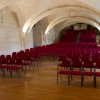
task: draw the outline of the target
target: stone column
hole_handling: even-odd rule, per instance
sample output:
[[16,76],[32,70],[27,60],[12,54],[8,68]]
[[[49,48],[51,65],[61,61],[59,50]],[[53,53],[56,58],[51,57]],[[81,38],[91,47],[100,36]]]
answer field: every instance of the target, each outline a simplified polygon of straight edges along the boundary
[[46,34],[44,34],[44,40],[46,46]]
[[27,33],[22,32],[22,36],[21,43],[21,49],[24,50],[25,50],[25,34]]

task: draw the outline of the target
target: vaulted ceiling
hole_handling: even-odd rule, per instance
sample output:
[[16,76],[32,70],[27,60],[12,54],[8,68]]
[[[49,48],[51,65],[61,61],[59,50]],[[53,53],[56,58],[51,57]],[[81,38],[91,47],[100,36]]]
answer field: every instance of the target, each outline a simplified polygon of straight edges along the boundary
[[65,22],[63,23],[64,25],[66,21],[66,26],[68,23],[68,25],[73,23],[82,22],[92,25],[100,30],[100,8],[99,3],[100,5],[100,0],[0,0],[0,9],[4,9],[2,8],[7,7],[12,11],[12,13],[17,15],[18,16],[19,24],[20,22],[20,27],[23,32],[28,32],[32,27],[35,24],[40,20],[46,17],[47,17],[49,23],[47,27],[46,32],[47,32],[53,27],[57,24],[61,22]]

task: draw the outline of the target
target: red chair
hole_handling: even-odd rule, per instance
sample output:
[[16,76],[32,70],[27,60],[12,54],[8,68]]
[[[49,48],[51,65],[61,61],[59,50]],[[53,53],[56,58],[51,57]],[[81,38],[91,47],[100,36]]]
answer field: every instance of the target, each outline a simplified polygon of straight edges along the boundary
[[[71,76],[74,75],[80,76],[81,78],[82,79],[82,69],[83,65],[81,61],[77,60],[79,61],[73,61],[72,64],[70,74]],[[82,85],[82,80],[81,81],[81,87]],[[78,70],[75,69],[78,68]]]
[[91,60],[95,63],[100,61],[100,57],[98,56],[94,56],[96,55],[92,56],[92,59]]
[[40,55],[39,53],[35,53],[32,59],[33,63],[34,61],[34,66],[36,61],[37,63],[37,68],[38,66],[39,61],[42,66],[41,62]]
[[[10,73],[12,78],[12,70],[16,71],[16,72],[18,75],[20,79],[20,69],[24,68],[21,66],[7,66],[10,67],[10,71],[11,69]],[[8,69],[8,68],[7,67],[7,69]]]
[[[63,75],[68,75],[68,86],[70,83],[70,78],[69,80],[70,76],[70,69],[71,65],[69,61],[63,60],[62,63],[62,65],[60,66],[64,68],[63,71],[61,67],[60,69],[59,71],[59,66],[57,66],[57,85],[58,83],[58,74],[60,74],[60,76]],[[68,70],[68,68],[69,68],[69,69]],[[61,79],[62,79],[62,78],[61,77]]]
[[1,59],[6,57],[5,56],[5,55],[1,55]]
[[16,58],[17,60],[17,52],[13,52],[12,54],[12,58]]
[[16,59],[14,58],[10,58],[8,62],[8,66],[12,66],[16,64]]
[[[88,62],[84,62],[83,69],[82,78],[82,82],[81,86],[83,86],[84,76],[93,76],[95,75],[94,64],[92,61],[86,61]],[[93,72],[92,70],[90,71],[87,69],[93,69]],[[86,67],[87,70],[85,70]],[[95,78],[96,77],[94,77],[94,78]],[[94,85],[95,87],[95,84]]]
[[5,75],[5,70],[3,65],[2,67],[2,60],[0,55],[0,69],[2,70],[3,74],[4,77]]
[[33,52],[35,50],[32,48],[30,48],[30,52]]
[[14,56],[17,56],[17,52],[13,52],[12,54],[12,58]]
[[4,66],[2,65],[7,66],[8,64],[8,59],[6,58],[1,58],[1,65]]
[[97,77],[100,77],[100,71],[96,71],[99,69],[100,69],[100,61],[98,61],[97,63],[96,61],[95,68],[95,74],[94,83],[95,85],[94,86],[96,87],[96,81]]
[[[4,66],[3,65],[4,69],[10,70],[9,71],[12,78],[12,72],[13,70],[16,71],[16,72],[18,75],[20,79],[20,69],[22,69],[22,66]],[[5,73],[4,71],[4,75],[5,77]]]
[[67,56],[67,59],[72,59],[73,55],[72,53],[69,53],[65,56]]
[[25,69],[23,67],[23,59],[22,58],[18,58],[18,60],[17,58],[15,64],[18,66],[22,66],[22,71],[24,71],[25,76],[26,74]]
[[29,53],[30,51],[30,49],[26,49],[25,52],[25,53]]
[[72,56],[71,60],[72,58],[72,62],[75,61],[81,61],[80,57],[78,56]]
[[[18,73],[19,79],[20,77],[20,69],[24,70],[22,66],[19,64],[17,67],[16,64],[17,63],[15,58],[10,58],[8,62],[8,66],[5,66],[5,69],[9,70],[11,76],[12,78],[12,72],[13,70],[16,71],[17,75]],[[25,71],[24,73],[26,74]]]
[[91,61],[91,57],[89,56],[82,56],[81,61],[84,62]]
[[25,53],[24,50],[21,50],[20,53],[23,54]]
[[6,57],[8,60],[11,59],[11,55],[6,55]]
[[[21,66],[16,66],[13,64],[12,66],[11,61],[11,59],[14,59],[12,58],[8,60],[8,58],[2,58],[1,63],[2,66],[1,66],[3,69],[3,76],[5,76],[5,69],[9,70],[11,76],[12,78],[12,70],[15,70],[19,76],[20,79],[20,71],[19,70],[23,67]],[[15,63],[15,62],[14,61],[14,63]]]
[[62,64],[63,59],[64,60],[68,60],[66,58],[66,56],[60,56],[59,59],[59,64],[56,66],[61,66]]
[[[22,64],[25,65],[25,68],[28,64],[29,68],[29,72],[30,71],[30,67],[32,64],[32,60],[30,55],[26,55],[24,60]],[[33,68],[34,70],[34,67]]]

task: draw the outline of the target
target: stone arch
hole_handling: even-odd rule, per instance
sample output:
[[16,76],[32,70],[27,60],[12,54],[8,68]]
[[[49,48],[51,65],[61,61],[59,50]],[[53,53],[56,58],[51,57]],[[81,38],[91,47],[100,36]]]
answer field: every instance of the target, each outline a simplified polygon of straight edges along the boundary
[[69,10],[73,10],[77,9],[75,10],[87,11],[99,16],[100,16],[98,13],[93,10],[89,9],[85,7],[79,6],[71,6],[63,5],[65,6],[54,7],[56,8],[47,9],[46,11],[42,12],[34,17],[33,16],[32,14],[26,21],[23,28],[23,32],[26,33],[27,31],[31,31],[30,30],[33,26],[33,25],[43,18],[52,14],[56,13],[60,10],[67,10],[65,11]]
[[[64,26],[75,24],[79,22],[80,23],[84,23],[89,24],[95,27],[100,31],[100,25],[94,21],[87,18],[81,17],[72,17],[74,18],[67,20],[69,21],[64,21],[63,25],[62,23],[60,27],[57,28],[60,29]],[[59,23],[62,22],[63,18],[60,22],[59,20]],[[55,27],[53,26],[57,24],[56,23],[52,26],[53,27]],[[66,20],[66,18],[63,19]]]

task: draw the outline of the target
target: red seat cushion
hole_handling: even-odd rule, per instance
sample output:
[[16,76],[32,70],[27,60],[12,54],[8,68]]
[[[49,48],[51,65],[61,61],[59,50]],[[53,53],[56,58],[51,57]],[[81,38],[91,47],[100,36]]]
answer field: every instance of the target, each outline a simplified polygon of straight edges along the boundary
[[24,65],[30,65],[32,63],[30,62],[23,62]]
[[71,71],[70,74],[73,75],[81,75],[83,73],[80,71]]
[[90,76],[94,76],[94,72],[83,72],[83,75]]
[[5,68],[5,66],[0,66],[0,69]]
[[96,72],[96,76],[100,76],[100,72]]
[[4,68],[9,69],[13,68],[11,67],[13,66],[4,66]]
[[62,66],[62,62],[61,64],[56,65],[58,66]]
[[36,61],[40,59],[39,58],[32,58],[32,61]]
[[65,74],[65,75],[69,74],[70,71],[64,70],[62,70],[57,73],[61,74]]
[[18,70],[22,68],[21,66],[12,66],[11,69],[16,70]]
[[4,68],[9,69],[17,70],[23,68],[20,66],[4,66]]

